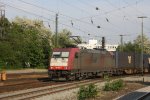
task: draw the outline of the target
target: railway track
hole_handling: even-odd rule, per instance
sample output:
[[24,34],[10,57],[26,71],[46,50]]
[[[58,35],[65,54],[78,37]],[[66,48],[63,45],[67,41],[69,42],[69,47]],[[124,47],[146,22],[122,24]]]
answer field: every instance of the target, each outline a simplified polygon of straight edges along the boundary
[[[22,90],[28,89],[41,87],[46,86],[48,86],[60,84],[64,84],[67,82],[60,82],[50,81],[49,78],[43,78],[39,80],[37,79],[22,79],[17,81],[16,79],[17,82],[12,81],[11,83],[11,81],[8,83],[1,86],[0,87],[0,93],[8,92]],[[119,77],[117,76],[113,78]]]
[[[1,93],[0,96],[0,100],[27,100],[40,97],[43,96],[52,94],[58,92],[64,91],[68,89],[71,89],[76,88],[82,85],[87,85],[91,83],[103,82],[103,78],[99,79],[100,78],[96,79],[91,79],[79,81],[71,81],[67,83],[65,82],[53,82],[49,81],[45,83],[47,84],[45,86],[43,82],[40,86],[36,85],[38,86],[35,85],[40,83],[36,82],[29,82],[21,84],[8,85],[7,88],[8,88],[12,89],[13,87],[18,88],[21,86],[22,87],[28,87],[28,84],[31,88],[30,89],[28,88],[21,89],[21,91],[16,91],[14,88],[14,93],[10,92],[6,93]],[[115,79],[120,78],[132,76],[133,75],[128,75],[124,76],[116,76],[111,78],[111,79]],[[0,87],[0,90],[4,89],[2,88],[4,87]],[[33,89],[34,88],[36,89]]]
[[[45,79],[44,81],[37,80],[33,80],[29,79],[27,80],[22,80],[22,83],[21,81],[17,82],[13,82],[8,84],[3,84],[5,85],[0,86],[0,93],[11,92],[12,91],[16,91],[28,89],[40,87],[54,85],[52,84],[56,84],[55,82],[51,82],[47,80],[49,79]],[[61,84],[58,82],[57,82],[57,84]]]
[[0,88],[6,86],[4,87],[9,87],[19,85],[28,84],[36,82],[38,82],[38,80],[21,80],[23,81],[15,82],[7,83],[0,86]]
[[2,87],[6,87],[7,86],[8,87],[18,85],[29,84],[33,82],[33,83],[38,82],[42,82],[43,81],[44,82],[49,81],[48,75],[47,77],[44,73],[44,75],[39,74],[29,73],[29,75],[25,74],[21,75],[23,74],[8,74],[8,77],[6,81],[1,81],[0,84],[0,89]]
[[[38,78],[40,79],[37,78],[21,79],[10,80],[7,82],[2,82],[2,84],[0,86],[0,93],[13,91],[27,89],[32,88],[36,88],[36,84],[37,86],[38,84],[37,88],[39,85],[39,87],[43,86],[47,84],[47,86],[52,84],[52,81],[49,80],[49,78],[44,78],[46,77],[42,78]],[[54,83],[53,81],[53,84],[57,84],[62,82],[56,82]],[[122,77],[127,77],[127,75],[125,76],[121,76]],[[119,78],[120,76],[118,77],[119,76],[114,76]],[[21,89],[18,87],[23,87]],[[41,83],[41,86],[40,85]]]
[[4,95],[0,95],[0,100],[29,100],[43,96],[52,94],[58,92],[56,93],[70,89],[76,88],[80,86],[87,85],[92,83],[96,84],[94,83],[102,82],[102,80],[96,80],[88,79],[90,80],[85,80],[78,82],[66,83],[68,84],[55,85],[44,87],[33,89],[26,90],[14,93],[9,94],[9,93]]

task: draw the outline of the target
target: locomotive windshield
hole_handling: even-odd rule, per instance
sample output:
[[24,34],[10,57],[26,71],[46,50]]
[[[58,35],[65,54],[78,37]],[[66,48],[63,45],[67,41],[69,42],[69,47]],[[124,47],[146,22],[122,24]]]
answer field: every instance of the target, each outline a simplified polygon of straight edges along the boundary
[[69,56],[69,52],[62,52],[61,55],[61,57],[66,58],[70,57]]
[[68,58],[69,56],[69,52],[53,52],[52,58]]

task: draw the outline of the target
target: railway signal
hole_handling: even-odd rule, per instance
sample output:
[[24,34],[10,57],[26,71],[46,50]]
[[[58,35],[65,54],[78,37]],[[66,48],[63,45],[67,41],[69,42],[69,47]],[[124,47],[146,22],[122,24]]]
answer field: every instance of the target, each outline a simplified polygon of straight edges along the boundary
[[105,37],[102,37],[102,49],[105,49]]

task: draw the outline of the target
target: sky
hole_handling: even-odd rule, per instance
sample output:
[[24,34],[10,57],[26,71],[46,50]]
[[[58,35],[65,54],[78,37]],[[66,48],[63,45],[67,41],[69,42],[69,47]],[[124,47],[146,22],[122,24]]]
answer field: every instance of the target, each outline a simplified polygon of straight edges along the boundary
[[[46,26],[50,25],[50,31],[51,29],[54,33],[55,31],[55,21],[56,13],[58,13],[58,29],[59,33],[62,29],[67,29],[71,31],[72,35],[81,36],[84,41],[88,41],[90,39],[96,39],[101,41],[101,37],[105,36],[106,40],[106,43],[111,44],[120,44],[120,35],[124,35],[123,38],[124,43],[131,41],[133,41],[137,36],[141,34],[141,21],[143,21],[137,17],[144,16],[148,17],[143,20],[144,26],[144,30],[143,30],[145,35],[150,38],[150,6],[150,0],[0,0],[0,5],[5,5],[6,16],[10,21],[12,20],[17,16],[21,17],[25,17],[33,19],[43,20],[43,21]],[[96,27],[99,26],[99,28]]]

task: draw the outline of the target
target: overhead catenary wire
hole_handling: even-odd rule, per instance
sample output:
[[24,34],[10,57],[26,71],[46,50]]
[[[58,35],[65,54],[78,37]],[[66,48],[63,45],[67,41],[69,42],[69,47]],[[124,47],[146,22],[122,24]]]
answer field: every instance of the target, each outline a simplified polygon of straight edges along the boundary
[[[84,31],[83,29],[78,28],[74,26],[75,27],[72,27],[66,24],[62,23],[59,22],[59,24],[69,27],[73,29],[75,29],[81,32],[88,33],[89,33],[89,29],[88,31]],[[50,20],[49,18],[48,20]],[[54,20],[53,22],[55,22]],[[39,15],[39,17],[40,17],[40,16]],[[77,25],[76,24],[76,26],[77,26]],[[95,26],[96,26],[96,25],[95,24]]]
[[[63,17],[67,17],[71,19],[72,20],[73,20],[87,24],[91,25],[95,27],[98,25],[92,25],[91,23],[87,22],[84,21],[70,16],[66,15],[63,14],[59,12],[59,15],[62,15]],[[34,4],[32,4],[22,0],[17,0],[27,4],[34,6],[38,8],[42,8],[41,9],[54,13],[55,15],[57,12],[50,10],[40,6],[38,6]]]
[[[71,19],[72,20],[73,20],[86,24],[90,25],[95,28],[98,28],[96,27],[100,25],[91,24],[90,22],[86,22],[82,20],[75,18],[74,18],[70,16],[69,16],[59,13],[59,15],[62,15],[64,17],[67,17]],[[17,0],[22,2],[24,2],[22,3],[28,4],[41,9],[55,13],[58,13],[54,11],[52,11],[43,7],[38,6],[34,4],[32,4],[22,0]],[[80,28],[79,30],[81,30]],[[89,32],[88,30],[87,32]],[[77,26],[77,25],[76,24],[76,26]],[[92,35],[92,32],[91,33]],[[61,17],[61,18],[62,18],[62,17]]]
[[[80,18],[76,18],[66,15],[65,15],[61,13],[58,14],[62,17],[60,18],[62,18],[66,19],[69,23],[69,25],[67,27],[71,26],[69,27],[73,29],[77,28],[76,31],[77,29],[82,30],[85,30],[82,28],[80,29],[80,27],[81,25],[79,24],[81,23],[85,24],[90,25],[92,25],[90,26],[97,28],[95,27],[99,26],[95,24],[95,19],[93,19],[93,16],[91,21],[91,17],[90,16],[89,21],[85,21],[78,19]],[[111,18],[107,17],[104,17],[104,19],[100,19],[106,22],[110,21],[111,23],[112,21],[112,27],[114,23],[113,23]],[[116,27],[116,30],[115,28],[111,31],[115,31],[119,29],[119,27]],[[101,26],[102,26],[100,29],[105,30],[105,27],[104,29],[103,25],[98,25]],[[27,2],[23,0],[18,0],[18,1],[22,1]],[[126,8],[119,7],[122,8],[121,10]],[[57,12],[53,11],[54,14]],[[105,15],[108,15],[104,13],[102,13]],[[76,21],[81,22],[79,23],[76,22]],[[93,20],[94,24],[92,24],[92,22]],[[88,31],[91,35],[93,33],[91,33]],[[76,26],[79,25],[80,25],[79,27]],[[72,23],[69,22],[72,21]],[[74,26],[74,28],[71,27]],[[47,7],[46,9],[48,10]],[[43,10],[45,10],[44,8]],[[73,26],[72,24],[73,22]]]
[[[126,6],[121,7],[117,8],[107,11],[106,11],[103,13],[95,15],[82,17],[78,19],[84,19],[94,17],[92,18],[96,17],[110,14],[120,10],[121,12],[121,10],[129,7],[137,4],[137,2],[134,2],[136,3],[126,5]],[[138,3],[143,2],[139,0]]]
[[[18,8],[8,4],[5,4],[6,6],[19,10],[24,12],[35,16],[38,17],[42,18],[49,21],[55,22],[55,21],[43,16],[30,12],[23,9]],[[88,34],[90,32],[88,32],[76,27],[72,27],[69,25],[62,23],[59,22],[59,24],[72,28],[77,30]],[[4,3],[3,4],[5,3],[1,2],[0,3]]]
[[[54,11],[52,11],[42,7],[29,3],[22,0],[18,0],[27,4],[29,4],[42,9],[53,12],[53,13],[57,13]],[[90,23],[79,20],[81,19],[76,19],[72,17],[64,15],[65,14],[59,14],[65,16],[66,17],[70,17],[68,18],[75,19],[77,21],[78,21],[82,22],[86,24],[90,24],[91,25]],[[141,1],[143,0],[140,0],[136,2],[136,4],[140,2]],[[117,9],[121,9],[122,7],[121,8],[117,8]],[[96,26],[98,25],[94,25],[94,27]],[[130,5],[129,3],[127,6]],[[124,6],[123,8],[125,8]],[[108,20],[107,21],[108,23]]]
[[71,7],[73,7],[77,9],[79,9],[80,12],[85,13],[89,15],[91,15],[91,13],[85,10],[74,5],[70,3],[65,1],[66,0],[61,0],[62,2]]
[[[117,9],[121,12],[123,11],[121,9],[122,7],[120,8],[113,4],[108,0],[106,0],[104,1]],[[113,24],[111,25],[117,27],[115,28],[120,28],[118,26],[112,23],[109,24]],[[137,2],[133,4],[136,4],[140,2],[144,0],[137,0],[139,1],[135,1]],[[135,22],[129,19],[127,21],[133,24],[132,22]],[[125,12],[123,13],[129,16],[129,14],[128,14]],[[136,16],[133,18],[136,19]],[[137,23],[137,20],[134,21]],[[127,5],[131,5],[129,3]],[[127,6],[129,7],[131,6]],[[123,8],[124,8],[125,7],[123,7]],[[125,15],[124,14],[124,16],[125,16]],[[130,17],[131,17],[131,16],[130,15]]]
[[[93,26],[93,27],[98,27],[99,25],[96,25],[92,23],[93,22],[93,20],[91,20],[91,23],[88,22],[85,22],[85,21],[75,18],[59,13],[61,15],[65,16],[65,17],[68,17],[75,20],[75,21],[78,21]],[[50,12],[57,13],[55,11],[52,11],[42,7],[24,1],[22,0],[18,0],[24,3],[26,3],[45,10],[50,11]],[[108,18],[107,18],[107,22],[108,22]],[[91,24],[92,23],[92,24]]]
[[[138,2],[139,1],[145,1],[143,0],[138,0],[136,6],[136,8],[132,7],[134,9],[142,15],[146,15],[141,11],[140,12],[137,8],[136,10]],[[126,4],[130,4],[126,1],[122,1]],[[144,26],[145,29],[150,30],[148,27]],[[146,18],[149,19],[150,21],[150,18]],[[138,16],[138,15],[137,14],[137,16]],[[136,20],[136,22],[137,22],[137,21]]]
[[[138,4],[143,1],[145,0],[137,0],[135,4],[137,5]],[[137,12],[141,13],[141,15],[146,15],[144,13],[136,9]],[[128,5],[131,5],[126,1],[122,1]],[[108,1],[110,0],[105,0],[112,5],[113,7],[114,5],[113,4]],[[150,30],[148,27],[144,26],[145,29]],[[126,21],[132,22],[133,22],[133,21],[129,19]],[[139,21],[135,20],[136,24],[138,24],[138,22]],[[138,15],[133,18],[136,19],[136,18]],[[128,14],[124,12],[126,15]],[[134,9],[133,6],[132,8]],[[132,17],[131,15],[130,17]],[[129,17],[129,14],[128,15]]]
[[[72,20],[73,20],[87,24],[92,26],[96,28],[96,27],[100,28],[100,25],[96,25],[92,23],[92,20],[91,23],[83,21],[79,19],[68,16],[60,13],[59,14],[65,17],[67,17],[71,19]],[[27,4],[40,8],[44,10],[49,11],[55,13],[57,12],[53,11],[46,9],[46,8],[35,5],[22,0],[17,0]],[[113,27],[115,25],[111,23],[110,23]],[[120,31],[119,29],[121,28],[115,28]],[[108,17],[106,20],[108,23],[108,19],[107,21]],[[105,29],[103,28],[101,28],[101,29]],[[118,32],[118,31],[117,30],[117,32]]]
[[94,6],[82,0],[77,0],[80,2],[85,5],[87,5],[91,7],[91,8],[95,8],[97,6]]

